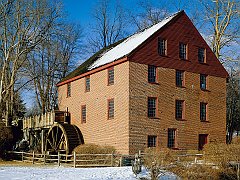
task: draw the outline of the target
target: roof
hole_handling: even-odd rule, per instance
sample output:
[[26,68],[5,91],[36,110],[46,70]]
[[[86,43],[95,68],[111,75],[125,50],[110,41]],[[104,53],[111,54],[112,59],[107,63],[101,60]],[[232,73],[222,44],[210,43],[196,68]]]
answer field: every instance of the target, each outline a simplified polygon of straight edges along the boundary
[[126,39],[123,39],[115,43],[108,46],[107,47],[100,50],[84,62],[78,67],[73,71],[70,73],[59,82],[58,84],[72,78],[84,73],[88,72],[89,70],[88,68],[98,59],[100,58],[102,54],[103,54],[110,49],[116,46],[120,43],[124,41]]
[[108,46],[108,47],[102,49],[96,53],[77,68],[60,81],[58,84],[77,76],[99,67],[117,60],[127,56],[128,55],[132,52],[144,42],[156,32],[162,28],[167,24],[175,17],[183,11],[180,11],[164,19],[160,22],[140,32],[134,34],[128,37]]
[[95,61],[88,69],[91,70],[98,67],[114,61],[121,58],[126,56],[129,54],[145,41],[157,31],[160,29],[169,22],[176,16],[177,16],[179,12],[178,12],[164,19],[160,22],[148,28],[141,32],[135,34],[129,37],[121,43],[116,46],[103,54],[102,55],[102,56]]

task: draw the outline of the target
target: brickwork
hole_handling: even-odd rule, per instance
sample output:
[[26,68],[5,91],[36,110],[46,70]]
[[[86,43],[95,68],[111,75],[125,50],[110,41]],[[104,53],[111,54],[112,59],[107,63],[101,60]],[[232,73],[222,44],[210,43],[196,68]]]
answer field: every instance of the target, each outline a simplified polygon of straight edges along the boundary
[[[214,141],[225,142],[226,136],[226,77],[228,76],[226,71],[188,18],[184,12],[173,21],[157,32],[126,57],[74,77],[58,84],[59,100],[59,107],[62,111],[68,109],[71,114],[71,123],[77,125],[80,129],[83,135],[85,143],[94,143],[102,145],[114,145],[119,153],[130,154],[134,153],[147,147],[147,139],[148,135],[157,136],[157,146],[163,148],[167,148],[168,128],[176,129],[176,148],[183,149],[198,149],[198,142],[199,134],[208,134],[208,142]],[[157,114],[157,118],[148,119],[148,97],[156,97],[158,110]],[[176,100],[184,100],[185,111],[184,120],[175,120],[175,104]],[[152,84],[148,83],[148,65],[153,65],[157,67],[157,75],[158,83]],[[158,53],[158,37],[164,38],[167,42],[167,56],[161,56]],[[176,69],[184,71],[185,82],[184,87],[176,87],[175,81]],[[207,103],[207,122],[200,122],[200,102]],[[187,44],[187,60],[179,60],[179,42]],[[198,47],[206,49],[206,64],[198,63]],[[114,98],[114,119],[108,119],[108,100]],[[114,84],[108,87],[108,68],[114,65]],[[200,73],[207,75],[207,90],[204,91],[200,89]],[[81,123],[81,106],[86,105],[86,123]],[[90,92],[85,92],[85,76],[90,76]],[[67,97],[67,82],[71,82],[71,97]]]
[[[147,79],[148,69],[147,65],[131,62],[126,62],[114,67],[115,75],[114,85],[107,86],[107,69],[90,76],[91,86],[90,92],[85,92],[85,78],[80,79],[71,83],[71,97],[66,98],[67,85],[59,86],[59,104],[60,110],[66,110],[67,106],[71,116],[71,122],[79,127],[84,137],[85,143],[94,143],[104,145],[114,145],[119,153],[136,153],[139,150],[144,150],[147,146],[147,135],[157,135],[157,147],[167,148],[167,134],[168,128],[172,128],[177,129],[177,142],[176,147],[180,149],[198,149],[198,134],[209,134],[208,141],[212,141],[225,142],[226,132],[226,99],[226,79],[218,77],[208,76],[208,91],[202,91],[200,88],[200,75],[196,73],[185,72],[185,87],[176,87],[175,82],[175,74],[176,70],[157,67],[158,79],[158,84],[150,84]],[[147,118],[147,97],[157,97],[158,107],[158,118]],[[185,116],[184,120],[175,120],[175,99],[185,100]],[[113,120],[108,120],[107,115],[107,100],[114,97],[115,109],[115,116]],[[208,103],[207,122],[200,122],[200,102],[204,102]],[[81,106],[86,104],[87,110],[87,122],[82,124],[81,121]]]
[[[147,79],[148,67],[147,65],[131,62],[130,65],[130,113],[130,153],[137,152],[139,149],[144,150],[147,146],[147,135],[157,135],[157,145],[163,148],[167,148],[167,134],[168,128],[172,128],[177,129],[177,136],[176,138],[177,142],[176,147],[180,149],[198,149],[198,134],[209,134],[208,141],[212,141],[225,142],[226,134],[226,87],[226,79],[212,76],[208,76],[208,91],[202,91],[200,88],[200,75],[196,73],[185,72],[185,88],[176,87],[175,82],[175,70],[158,67],[158,84],[150,84]],[[153,119],[147,117],[147,97],[157,97],[158,101],[158,117]],[[185,116],[184,120],[175,120],[175,99],[184,100],[185,102]],[[208,103],[208,113],[207,122],[200,122],[200,102],[204,102]]]
[[[71,82],[71,97],[66,98],[67,92],[67,86],[66,84],[58,88],[59,96],[59,106],[60,110],[66,110],[67,107],[71,115],[71,123],[77,125],[81,131],[83,135],[85,143],[94,143],[102,145],[110,145],[115,146],[119,153],[129,153],[129,104],[129,62],[125,62],[114,67],[114,85],[108,86],[108,73],[107,69],[104,70],[91,75],[90,76],[90,92],[85,92],[85,78],[82,78],[75,81]],[[107,105],[108,99],[111,99],[114,98],[114,119],[108,120],[108,116]],[[81,106],[86,104],[86,123],[81,124]]]

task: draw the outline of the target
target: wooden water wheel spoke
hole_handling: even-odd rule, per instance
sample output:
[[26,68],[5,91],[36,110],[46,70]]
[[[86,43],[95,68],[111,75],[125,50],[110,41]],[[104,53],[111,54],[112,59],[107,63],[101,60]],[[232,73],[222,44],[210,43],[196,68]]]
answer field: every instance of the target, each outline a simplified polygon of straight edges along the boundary
[[61,124],[55,123],[50,129],[47,135],[46,139],[46,143],[45,150],[48,151],[53,151],[56,153],[60,151],[62,152],[71,153],[72,150],[78,145],[84,143],[83,140],[82,135],[80,131],[76,126],[68,124]]
[[47,143],[49,143],[52,148],[50,149],[54,149],[54,147],[51,141],[49,140],[51,139],[47,139]]
[[55,142],[54,131],[53,129],[51,134],[52,138],[52,143],[54,150],[55,148]]
[[60,148],[60,146],[62,143],[63,141],[64,143],[64,134],[62,134],[60,139],[57,145],[57,148]]
[[57,141],[59,141],[58,137],[59,127],[56,128],[55,138],[56,136],[55,140],[56,138],[55,145],[57,149],[57,145],[59,142]]
[[63,140],[60,145],[61,145],[61,149],[64,149],[66,146],[66,140]]
[[54,141],[54,146],[56,151],[57,149],[57,145],[56,147],[57,143],[57,135],[56,135],[58,127],[57,127],[55,128],[54,128],[52,132]]
[[64,149],[66,146],[66,141],[65,138],[62,142],[61,140],[60,146],[61,148],[59,149]]

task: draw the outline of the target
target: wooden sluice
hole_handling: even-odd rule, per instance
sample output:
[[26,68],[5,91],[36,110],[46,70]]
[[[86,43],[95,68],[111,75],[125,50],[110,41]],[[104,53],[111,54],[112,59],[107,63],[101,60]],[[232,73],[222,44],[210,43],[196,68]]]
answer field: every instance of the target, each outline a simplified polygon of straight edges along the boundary
[[65,122],[66,116],[66,112],[62,111],[52,111],[44,114],[38,115],[31,117],[25,117],[23,120],[23,130],[28,129],[36,129],[49,128],[55,123],[53,122],[63,123]]

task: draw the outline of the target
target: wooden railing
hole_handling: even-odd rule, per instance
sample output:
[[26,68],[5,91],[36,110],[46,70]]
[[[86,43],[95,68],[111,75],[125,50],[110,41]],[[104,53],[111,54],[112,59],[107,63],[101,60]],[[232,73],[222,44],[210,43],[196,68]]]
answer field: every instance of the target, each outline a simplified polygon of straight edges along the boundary
[[202,164],[203,158],[203,154],[183,154],[181,155],[177,155],[177,161],[180,162],[183,158],[186,162],[186,159],[188,162],[188,160],[192,161],[193,158],[193,161],[195,164],[199,162],[201,162]]
[[[118,166],[131,165],[131,159],[132,160],[133,160],[135,156],[133,155],[110,154],[78,154],[74,152],[70,155],[62,154],[59,153],[55,155],[51,155],[46,153],[42,154],[33,152],[29,153],[25,152],[8,151],[8,157],[12,160],[27,162],[30,162],[34,164],[36,163],[47,164],[56,164],[59,166],[62,164],[67,166],[76,167],[109,167]],[[196,164],[199,163],[203,163],[203,154],[184,154],[180,155],[176,155],[176,161],[179,162],[187,162]],[[139,156],[140,154],[142,161],[146,155],[140,152],[139,151]],[[126,160],[130,161],[130,162],[126,162]]]
[[[180,162],[183,163],[185,162],[197,164],[200,163],[201,165],[204,161],[203,155],[204,157],[204,155],[200,153],[188,153],[185,151],[177,150],[178,154],[173,155],[174,158],[176,162]],[[146,159],[148,156],[152,156],[150,154],[146,154],[142,152],[139,152],[139,155],[143,161],[145,156]],[[163,153],[164,155],[164,151],[162,151]]]
[[[9,159],[17,161],[29,162],[33,164],[41,163],[42,164],[47,164],[51,163],[56,164],[59,166],[62,164],[73,167],[105,167],[122,166],[122,164],[123,158],[128,156],[130,155],[109,154],[77,154],[74,152],[70,155],[62,154],[58,153],[57,155],[42,154],[33,152],[30,153],[24,152],[9,151],[8,154]],[[131,156],[132,158],[135,156]]]

